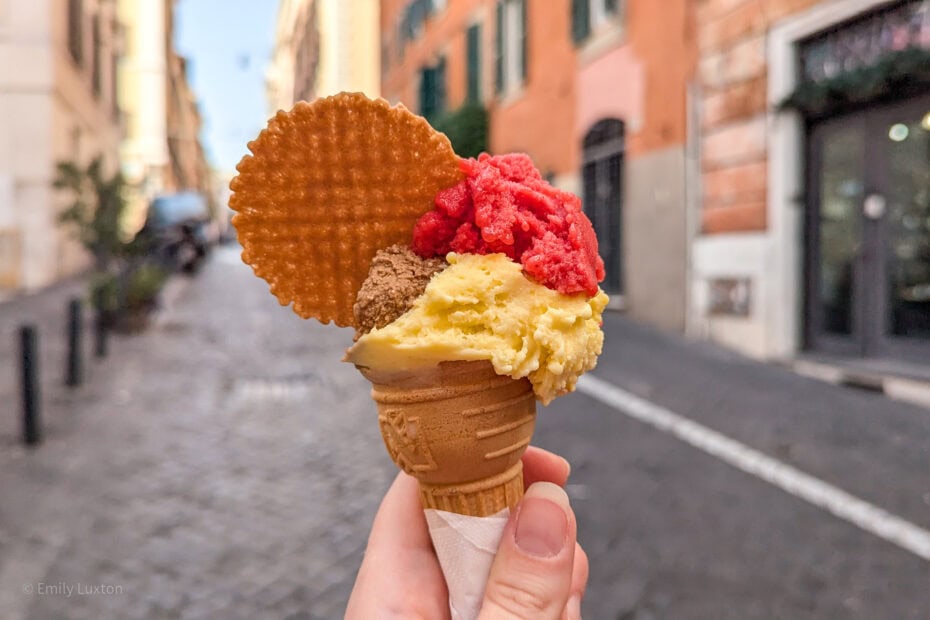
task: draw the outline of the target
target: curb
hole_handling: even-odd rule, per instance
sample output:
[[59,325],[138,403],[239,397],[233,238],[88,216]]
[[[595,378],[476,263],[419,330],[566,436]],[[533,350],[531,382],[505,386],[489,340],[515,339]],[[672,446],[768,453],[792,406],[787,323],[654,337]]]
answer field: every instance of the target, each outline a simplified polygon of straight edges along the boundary
[[891,399],[930,409],[930,381],[906,378],[874,372],[846,368],[836,365],[808,360],[793,360],[787,364],[797,374],[832,384],[882,393]]

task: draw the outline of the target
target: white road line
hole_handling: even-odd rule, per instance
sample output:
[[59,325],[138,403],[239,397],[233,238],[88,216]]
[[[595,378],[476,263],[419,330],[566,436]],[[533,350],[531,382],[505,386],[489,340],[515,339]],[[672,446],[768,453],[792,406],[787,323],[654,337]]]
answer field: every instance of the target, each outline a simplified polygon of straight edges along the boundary
[[816,506],[925,560],[930,561],[930,532],[887,511],[711,429],[590,375],[586,375],[579,380],[577,387],[579,391],[639,421],[671,434],[686,443]]

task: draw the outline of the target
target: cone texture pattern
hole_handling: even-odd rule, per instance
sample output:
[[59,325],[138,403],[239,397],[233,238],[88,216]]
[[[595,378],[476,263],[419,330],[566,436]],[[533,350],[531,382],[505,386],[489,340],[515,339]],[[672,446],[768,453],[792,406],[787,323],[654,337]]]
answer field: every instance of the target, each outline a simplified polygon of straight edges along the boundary
[[535,424],[536,400],[529,380],[497,375],[489,361],[456,361],[414,371],[389,371],[358,368],[373,383],[372,396],[378,406],[380,430],[390,456],[401,469],[419,480],[425,507],[474,516],[487,516],[515,506],[523,496],[521,457],[532,437]]

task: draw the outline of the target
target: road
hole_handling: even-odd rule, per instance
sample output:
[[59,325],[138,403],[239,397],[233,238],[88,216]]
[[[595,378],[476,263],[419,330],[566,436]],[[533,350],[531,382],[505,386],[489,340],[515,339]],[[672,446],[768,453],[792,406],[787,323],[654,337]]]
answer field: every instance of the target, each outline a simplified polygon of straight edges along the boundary
[[[352,334],[301,320],[277,304],[231,249],[223,248],[195,279],[174,289],[170,306],[146,334],[114,341],[110,357],[90,364],[88,384],[70,392],[50,380],[44,396],[47,439],[36,451],[19,447],[11,431],[0,435],[0,618],[341,618],[377,504],[395,472],[380,441],[366,382],[339,358]],[[703,344],[695,344],[609,314],[605,321],[607,343],[598,368],[578,393],[541,408],[535,443],[565,455],[574,466],[568,489],[578,515],[580,538],[592,561],[584,618],[638,620],[665,618],[925,618],[930,616],[930,561],[920,554],[930,526],[930,411],[888,400],[879,395],[821,383]],[[11,314],[0,309],[6,332]],[[3,415],[16,415],[9,398]]]

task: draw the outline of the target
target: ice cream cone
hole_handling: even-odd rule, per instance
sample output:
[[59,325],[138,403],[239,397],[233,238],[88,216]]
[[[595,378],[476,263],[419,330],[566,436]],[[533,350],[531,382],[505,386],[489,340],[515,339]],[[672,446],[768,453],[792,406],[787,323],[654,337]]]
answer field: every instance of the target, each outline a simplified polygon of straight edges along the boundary
[[456,361],[414,371],[359,369],[372,384],[372,396],[378,407],[380,429],[390,456],[401,469],[419,480],[424,507],[478,517],[493,515],[506,508],[513,508],[523,496],[521,456],[530,442],[535,424],[535,396],[529,380],[497,375],[489,361]]

